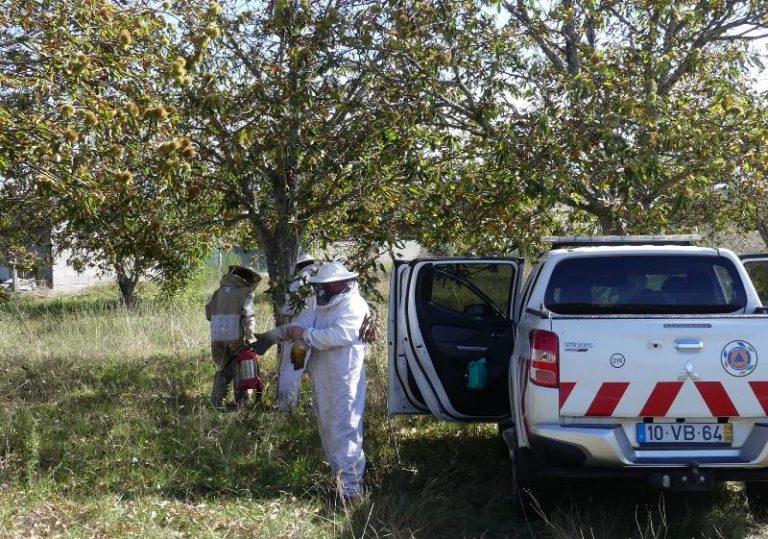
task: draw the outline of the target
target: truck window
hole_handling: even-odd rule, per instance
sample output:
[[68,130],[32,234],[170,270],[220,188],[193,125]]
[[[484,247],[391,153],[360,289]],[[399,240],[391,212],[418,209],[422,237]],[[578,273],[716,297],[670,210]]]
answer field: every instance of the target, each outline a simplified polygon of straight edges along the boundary
[[586,256],[564,259],[555,266],[545,294],[545,307],[559,314],[702,314],[735,312],[746,307],[746,294],[736,268],[728,258],[718,256],[640,255],[636,256]]
[[[539,262],[530,274],[526,280],[522,298],[519,309],[520,309],[519,318],[521,318],[524,310],[528,304],[530,297],[534,287],[534,283],[536,283],[544,265],[542,262]],[[534,306],[538,308],[540,306]]]
[[745,263],[745,267],[763,305],[768,304],[768,263],[754,261],[750,263]]
[[441,307],[457,312],[480,317],[508,318],[511,299],[511,285],[515,269],[510,265],[460,264],[443,264],[434,267],[431,273],[431,286],[424,286],[422,291],[426,295],[423,299]]
[[729,273],[721,266],[714,266],[713,268],[717,277],[720,286],[726,298],[726,302],[730,303],[734,301],[735,297],[734,284],[733,276]]

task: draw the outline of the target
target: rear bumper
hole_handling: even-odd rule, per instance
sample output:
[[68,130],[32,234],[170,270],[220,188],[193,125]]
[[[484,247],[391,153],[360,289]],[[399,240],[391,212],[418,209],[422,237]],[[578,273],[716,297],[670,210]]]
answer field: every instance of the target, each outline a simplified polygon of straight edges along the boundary
[[[551,466],[545,466],[538,470],[539,475],[546,478],[571,479],[577,480],[582,479],[651,479],[656,476],[691,473],[695,469],[690,467],[668,468],[636,467],[614,468],[593,468],[589,467],[577,468],[571,468]],[[701,466],[697,469],[699,474],[705,475],[715,481],[768,481],[768,468],[713,468]]]
[[768,468],[713,468],[693,465],[685,468],[676,467],[672,468],[633,467],[615,468],[568,468],[546,467],[538,470],[538,476],[543,479],[574,480],[598,480],[602,479],[639,480],[646,481],[650,486],[658,489],[680,491],[709,491],[713,489],[716,483],[724,481],[755,481],[768,482]]
[[768,472],[762,469],[768,468],[768,424],[756,424],[740,448],[707,448],[653,449],[636,448],[632,446],[623,429],[617,425],[583,426],[533,425],[528,436],[531,448],[544,468],[571,470],[575,469],[616,471],[624,475],[630,470],[637,470],[638,476],[646,476],[654,469],[705,467],[714,471],[723,480],[745,478],[737,476],[743,473],[764,473],[768,479]]

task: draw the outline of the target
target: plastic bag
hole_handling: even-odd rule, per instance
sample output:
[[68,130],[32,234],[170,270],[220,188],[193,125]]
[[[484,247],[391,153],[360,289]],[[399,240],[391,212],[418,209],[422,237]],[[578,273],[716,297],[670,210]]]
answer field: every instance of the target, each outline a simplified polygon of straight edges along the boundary
[[488,377],[486,363],[486,358],[483,357],[469,363],[467,367],[467,379],[466,386],[468,389],[481,390],[485,388],[487,384],[487,379]]

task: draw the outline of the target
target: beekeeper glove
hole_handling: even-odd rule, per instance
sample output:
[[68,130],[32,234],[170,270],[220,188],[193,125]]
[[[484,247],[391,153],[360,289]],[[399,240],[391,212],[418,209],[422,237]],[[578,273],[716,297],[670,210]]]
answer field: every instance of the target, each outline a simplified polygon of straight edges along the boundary
[[287,332],[288,338],[295,340],[303,339],[304,333],[304,327],[292,325],[287,327]]
[[288,325],[278,326],[266,332],[255,335],[258,340],[263,340],[271,345],[276,343],[285,341],[289,339],[287,328],[288,328]]

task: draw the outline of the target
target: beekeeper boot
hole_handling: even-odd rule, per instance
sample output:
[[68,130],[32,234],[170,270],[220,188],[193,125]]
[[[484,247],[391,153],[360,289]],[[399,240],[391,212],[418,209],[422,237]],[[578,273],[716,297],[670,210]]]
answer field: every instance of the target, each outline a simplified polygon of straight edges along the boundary
[[228,378],[225,372],[217,371],[214,376],[210,399],[211,404],[217,411],[225,411],[224,400],[226,396],[229,384]]
[[248,404],[249,394],[248,390],[240,390],[235,387],[234,392],[234,400],[236,407],[241,408]]

